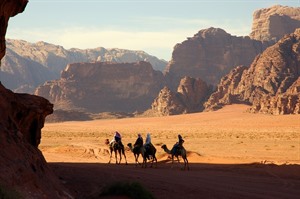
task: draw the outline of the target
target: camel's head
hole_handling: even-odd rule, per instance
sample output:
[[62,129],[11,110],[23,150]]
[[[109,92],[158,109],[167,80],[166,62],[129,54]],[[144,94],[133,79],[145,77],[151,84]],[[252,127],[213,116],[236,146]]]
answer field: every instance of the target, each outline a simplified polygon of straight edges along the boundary
[[109,143],[109,139],[106,139],[105,142],[106,145],[109,145],[110,141]]
[[127,146],[130,148],[132,148],[132,143],[128,143]]
[[166,149],[167,148],[165,144],[164,143],[161,147],[162,149]]

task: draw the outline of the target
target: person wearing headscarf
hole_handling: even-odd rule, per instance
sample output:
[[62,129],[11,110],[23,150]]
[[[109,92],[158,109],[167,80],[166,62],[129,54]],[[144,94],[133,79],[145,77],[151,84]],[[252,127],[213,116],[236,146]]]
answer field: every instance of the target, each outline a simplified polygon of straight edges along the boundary
[[179,133],[178,135],[178,142],[176,142],[176,143],[173,147],[171,151],[172,154],[174,155],[177,151],[178,150],[183,146],[184,141],[181,135]]
[[143,145],[143,139],[140,133],[138,133],[138,138],[137,138],[135,143],[134,146],[135,147],[142,147]]

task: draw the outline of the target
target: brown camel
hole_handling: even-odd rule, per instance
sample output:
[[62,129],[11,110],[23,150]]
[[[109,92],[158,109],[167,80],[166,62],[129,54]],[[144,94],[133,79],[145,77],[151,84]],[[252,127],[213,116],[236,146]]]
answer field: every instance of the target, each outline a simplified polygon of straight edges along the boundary
[[[111,161],[113,151],[114,152],[116,161],[116,164],[120,164],[122,159],[122,153],[123,155],[124,156],[126,165],[127,165],[127,160],[126,158],[124,146],[121,141],[119,142],[114,141],[111,143],[110,144],[109,139],[106,139],[105,142],[105,144],[109,146],[110,152],[110,159],[108,163],[112,162]],[[117,159],[117,158],[117,154],[119,154],[119,163]]]
[[156,153],[156,148],[151,144],[150,144],[147,146],[144,145],[140,147],[132,147],[132,145],[133,144],[129,143],[127,145],[134,154],[135,158],[136,164],[139,164],[138,159],[139,155],[141,154],[143,158],[142,168],[143,167],[147,168],[147,159],[150,160],[151,160],[151,168],[153,165],[154,160],[157,168],[157,159],[155,155]]
[[179,156],[181,156],[184,161],[184,171],[187,168],[189,171],[189,168],[187,156],[185,148],[182,146],[173,153],[169,150],[165,144],[164,143],[161,147],[166,153],[171,154],[172,163],[173,165],[174,159],[174,155],[177,159],[179,163],[180,162],[179,160]]
[[133,153],[134,154],[136,166],[138,164],[140,164],[138,160],[139,156],[141,153],[141,147],[137,146],[133,147],[132,144],[133,143],[128,143],[127,145],[129,148]]

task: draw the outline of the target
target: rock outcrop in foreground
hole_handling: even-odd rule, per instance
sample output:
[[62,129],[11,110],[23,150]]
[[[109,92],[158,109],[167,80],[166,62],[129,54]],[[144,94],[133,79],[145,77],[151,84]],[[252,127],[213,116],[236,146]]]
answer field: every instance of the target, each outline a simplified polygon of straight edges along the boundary
[[192,37],[175,46],[172,55],[172,59],[167,66],[166,70],[166,74],[169,79],[169,85],[170,89],[173,85],[178,85],[180,79],[185,76],[189,76],[195,78],[200,78],[209,84],[217,85],[222,77],[227,74],[234,67],[240,65],[250,66],[254,58],[260,53],[267,48],[270,44],[255,40],[253,40],[248,37],[239,37],[233,36],[221,29],[217,28],[208,28],[200,31]]
[[274,45],[265,50],[262,54],[255,59],[249,69],[242,67],[238,67],[234,69],[226,76],[222,78],[221,82],[218,86],[217,91],[213,93],[205,105],[206,110],[213,110],[223,106],[224,104],[239,103],[245,103],[253,105],[249,111],[254,112],[268,113],[275,114],[300,114],[300,29],[297,29],[294,33],[287,35]]
[[186,76],[181,80],[176,92],[171,91],[168,87],[164,87],[160,92],[158,96],[154,101],[151,106],[151,110],[157,115],[163,115],[161,116],[170,115],[174,115],[178,114],[198,112],[203,110],[203,102],[206,100],[210,93],[211,89],[205,82],[200,79],[191,78]]
[[55,109],[76,110],[95,113],[104,112],[128,112],[143,111],[150,107],[152,101],[163,87],[164,83],[164,78],[162,72],[153,70],[153,69],[150,63],[142,61],[135,63],[110,63],[106,62],[88,63],[77,63],[68,65],[64,71],[63,71],[59,80],[47,82],[43,85],[37,88],[35,94],[44,97],[55,104]]
[[1,112],[0,117],[0,145],[2,148],[0,155],[0,186],[3,186],[17,190],[25,198],[68,198],[68,193],[63,187],[58,179],[48,166],[40,150],[37,148],[40,142],[41,136],[41,128],[43,127],[46,116],[52,113],[53,109],[53,105],[49,103],[49,101],[40,97],[26,94],[16,94],[5,88],[0,83],[0,108]]
[[270,41],[272,40],[277,41],[282,38],[285,34],[289,34],[295,31],[295,29],[300,28],[300,7],[292,7],[276,5],[272,7],[268,8],[261,9],[254,12],[253,16],[252,31],[250,35],[252,39],[263,41]]
[[[61,184],[59,180],[49,168],[40,150],[37,148],[40,142],[41,134],[41,128],[43,127],[46,116],[52,113],[54,107],[47,100],[40,97],[26,94],[16,94],[7,89],[0,83],[0,144],[1,148],[0,159],[0,182],[1,190],[6,189],[13,189],[19,192],[23,198],[70,198],[66,190]],[[0,61],[4,55],[5,49],[5,36],[8,19],[24,10],[28,1],[26,0],[1,0],[0,5]]]

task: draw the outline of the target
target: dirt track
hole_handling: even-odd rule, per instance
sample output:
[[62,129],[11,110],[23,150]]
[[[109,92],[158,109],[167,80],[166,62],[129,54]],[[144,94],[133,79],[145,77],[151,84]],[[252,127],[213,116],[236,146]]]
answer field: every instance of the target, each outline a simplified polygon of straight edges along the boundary
[[156,198],[160,199],[171,198],[175,199],[190,198],[250,198],[268,198],[272,199],[277,198],[299,198],[300,194],[300,165],[283,165],[283,166],[259,164],[243,164],[239,165],[227,164],[206,164],[196,163],[190,164],[190,171],[182,171],[176,163],[172,169],[169,163],[159,162],[157,168],[141,168],[131,164],[126,165],[87,163],[50,163],[50,165],[64,183],[66,187],[73,191],[73,195],[77,198],[95,198],[101,191],[102,187],[110,183],[119,181],[130,182],[139,182],[152,192]]

